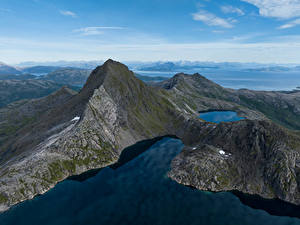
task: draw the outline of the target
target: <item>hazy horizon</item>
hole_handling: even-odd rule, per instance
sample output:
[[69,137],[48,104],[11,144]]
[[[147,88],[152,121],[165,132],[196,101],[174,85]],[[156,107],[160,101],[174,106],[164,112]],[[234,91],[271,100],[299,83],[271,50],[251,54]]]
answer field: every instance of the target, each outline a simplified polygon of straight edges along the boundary
[[173,61],[184,60],[193,61],[274,63],[283,64],[299,62],[300,52],[300,11],[299,6],[300,0],[288,1],[266,0],[259,1],[253,0],[230,0],[220,2],[215,0],[195,0],[185,1],[181,0],[149,1],[144,0],[114,1],[104,0],[100,2],[93,0],[82,1],[54,0],[39,0],[17,1],[2,0],[0,8],[0,23],[1,27],[0,40],[0,60],[8,64],[15,64],[28,61],[51,61],[64,60],[71,61],[84,60],[88,61],[98,59],[104,60],[110,58],[123,62],[132,61]]

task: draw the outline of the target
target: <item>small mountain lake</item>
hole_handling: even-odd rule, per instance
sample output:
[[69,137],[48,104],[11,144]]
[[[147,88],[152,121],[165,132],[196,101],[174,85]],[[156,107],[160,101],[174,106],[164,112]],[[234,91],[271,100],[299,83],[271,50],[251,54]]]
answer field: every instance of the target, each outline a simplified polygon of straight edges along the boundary
[[[270,215],[265,211],[251,208],[242,203],[238,196],[228,192],[220,193],[204,192],[180,185],[168,178],[167,173],[170,169],[171,160],[183,149],[182,141],[171,138],[163,138],[151,146],[147,145],[137,145],[138,150],[141,154],[129,161],[125,160],[123,164],[113,168],[108,167],[103,169],[93,176],[80,182],[75,180],[67,180],[58,184],[55,188],[43,195],[17,205],[10,210],[0,215],[0,225],[7,225],[100,225],[104,224],[115,225],[178,225],[202,224],[209,225],[239,225],[268,224],[273,225],[300,224],[300,220],[295,218],[275,216]],[[250,201],[246,197],[241,200],[244,202],[252,202],[255,208],[261,199],[250,198]]]
[[206,112],[200,113],[199,117],[204,120],[208,122],[220,123],[221,122],[229,122],[238,121],[244,119],[243,117],[239,117],[236,112],[230,111],[212,111],[210,112]]

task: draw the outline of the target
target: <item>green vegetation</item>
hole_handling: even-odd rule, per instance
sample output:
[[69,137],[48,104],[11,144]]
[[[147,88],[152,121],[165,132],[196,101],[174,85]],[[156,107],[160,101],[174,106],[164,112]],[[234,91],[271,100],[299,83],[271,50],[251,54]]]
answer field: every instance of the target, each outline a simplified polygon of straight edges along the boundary
[[258,100],[254,100],[241,95],[238,97],[242,100],[242,104],[250,108],[261,112],[268,117],[268,118],[276,123],[291,129],[295,129],[299,130],[300,128],[300,116],[293,113],[293,109],[289,108],[288,109],[284,109],[279,107],[274,107],[273,103],[271,105],[267,102]]
[[0,193],[0,203],[6,203],[8,200],[7,196],[2,193]]

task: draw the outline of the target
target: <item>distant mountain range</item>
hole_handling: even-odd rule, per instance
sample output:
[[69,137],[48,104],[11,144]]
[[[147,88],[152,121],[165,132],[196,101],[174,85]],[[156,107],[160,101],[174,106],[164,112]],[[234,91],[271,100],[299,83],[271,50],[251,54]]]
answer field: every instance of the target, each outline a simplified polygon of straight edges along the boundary
[[6,74],[0,74],[0,80],[21,80],[36,79],[36,76],[31,74],[24,74],[16,75],[10,74],[4,75]]
[[153,65],[148,66],[139,68],[140,70],[145,71],[154,71],[171,72],[180,71],[189,70],[197,68],[206,69],[218,69],[219,67],[220,66],[212,65],[182,65],[171,62],[166,62],[164,63],[156,63]]
[[22,72],[18,70],[14,67],[8,65],[1,62],[0,63],[0,75],[4,75],[17,74],[21,74]]
[[76,86],[83,86],[91,72],[91,70],[86,69],[66,68],[62,68],[64,69],[59,69],[51,72],[48,74],[44,76],[40,77],[40,79],[45,80],[50,80],[58,83],[71,85]]
[[89,69],[91,70],[98,66],[98,65],[103,63],[103,61],[98,61],[94,60],[96,61],[65,61],[47,62],[26,62],[20,63],[15,66],[19,67],[24,68],[40,66],[59,67],[72,67],[85,69]]
[[[292,64],[270,64],[248,63],[225,62],[219,63],[214,62],[182,61],[178,61],[174,62],[127,62],[127,64],[131,70],[136,71],[147,71],[170,72],[175,72],[190,71],[194,70],[200,72],[203,70],[222,70],[235,71],[258,72],[275,72],[296,71],[300,71],[300,65]],[[11,66],[0,62],[0,75],[16,74],[20,74],[27,73],[39,75],[45,75],[60,69],[72,69],[76,68],[90,70],[94,68],[98,65],[102,63],[102,61],[59,61],[55,62],[26,62],[18,64],[15,66]]]
[[292,65],[265,65],[261,64],[239,63],[224,63],[202,62],[176,62],[178,63],[170,62],[158,62],[147,65],[143,65],[136,68],[138,70],[143,71],[147,71],[170,72],[178,72],[183,71],[200,70],[198,71],[205,70],[226,70],[254,72],[275,72],[296,71],[300,71],[300,66]]
[[61,69],[61,67],[53,66],[35,66],[31,67],[27,67],[21,70],[22,72],[34,74],[39,74],[48,73]]
[[82,67],[70,66],[61,66],[41,65],[37,65],[26,67],[16,67],[9,65],[0,62],[0,75],[15,75],[26,74],[41,75],[45,75],[52,72],[62,69],[75,69],[80,68]]

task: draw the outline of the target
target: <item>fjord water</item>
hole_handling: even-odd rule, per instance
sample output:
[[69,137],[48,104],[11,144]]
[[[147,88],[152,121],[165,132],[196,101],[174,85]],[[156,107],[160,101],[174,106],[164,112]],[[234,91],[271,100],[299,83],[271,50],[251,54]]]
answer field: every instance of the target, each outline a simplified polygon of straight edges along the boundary
[[167,177],[171,161],[183,148],[182,141],[170,138],[164,138],[153,145],[149,149],[125,164],[115,169],[109,168],[104,168],[96,175],[82,182],[67,179],[45,194],[34,199],[25,202],[0,215],[0,225],[33,225],[37,224],[50,225],[100,225],[104,224],[117,225],[127,224],[132,225],[167,225],[200,224],[211,225],[268,224],[272,225],[281,224],[300,224],[300,220],[295,218],[272,216],[262,210],[256,210],[242,204],[236,196],[230,193],[214,193],[204,192],[180,185]]
[[[300,86],[300,71],[285,71],[275,72],[247,71],[225,70],[220,69],[216,70],[211,69],[209,70],[193,69],[195,70],[178,71],[180,72],[184,72],[188,74],[199,73],[209,79],[222,86],[226,88],[241,89],[245,88],[247,89],[263,91],[290,91],[295,89]],[[137,71],[137,73],[142,75],[151,76],[171,77],[178,72],[166,72],[144,71]]]

